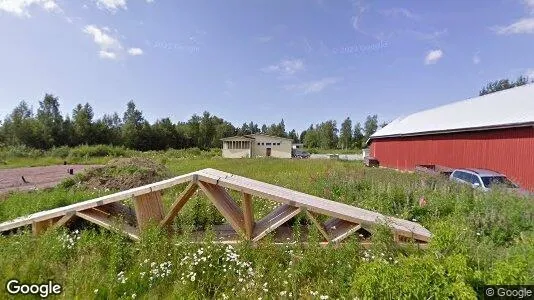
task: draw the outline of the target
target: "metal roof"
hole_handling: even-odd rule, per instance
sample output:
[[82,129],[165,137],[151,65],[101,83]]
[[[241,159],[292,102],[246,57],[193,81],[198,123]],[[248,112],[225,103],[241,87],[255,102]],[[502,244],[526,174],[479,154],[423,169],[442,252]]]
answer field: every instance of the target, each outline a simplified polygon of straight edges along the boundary
[[246,136],[232,136],[234,137],[230,137],[219,139],[222,141],[236,140],[237,141],[249,141],[254,140],[254,138]]
[[370,140],[378,138],[432,134],[491,129],[534,125],[534,84],[526,85],[452,103],[435,108],[419,112],[403,117],[398,118],[371,136]]
[[276,136],[259,133],[254,133],[256,134],[251,134],[240,136],[236,136],[224,138],[220,139],[220,140],[224,141],[229,140],[251,140],[255,139],[256,136],[260,136],[269,137],[275,139],[281,139],[294,141],[292,140],[293,139]]
[[245,136],[255,138],[256,136],[260,136],[269,137],[275,139],[280,139],[291,140],[292,142],[292,139],[283,137],[276,136],[260,133],[256,133],[254,134],[250,134]]

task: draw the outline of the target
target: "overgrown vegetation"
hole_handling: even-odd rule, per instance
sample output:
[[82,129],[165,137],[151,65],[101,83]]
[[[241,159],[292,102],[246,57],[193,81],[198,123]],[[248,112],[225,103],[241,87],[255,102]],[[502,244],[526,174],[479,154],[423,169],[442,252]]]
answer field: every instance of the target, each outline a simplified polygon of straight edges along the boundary
[[[28,232],[0,238],[0,283],[16,277],[25,282],[42,282],[49,278],[64,285],[64,298],[104,298],[257,299],[280,299],[284,298],[327,299],[345,298],[376,299],[452,298],[475,299],[477,288],[484,284],[534,284],[534,201],[501,191],[483,193],[437,178],[382,169],[368,169],[355,162],[307,160],[248,159],[234,160],[200,157],[184,159],[179,154],[176,158],[169,152],[154,152],[146,155],[163,162],[176,175],[207,167],[211,167],[283,186],[319,196],[419,222],[434,234],[428,250],[397,247],[392,241],[391,234],[381,226],[376,228],[372,248],[365,250],[353,238],[341,247],[320,247],[313,243],[307,247],[300,245],[276,246],[266,241],[254,249],[245,243],[233,247],[208,243],[204,244],[189,244],[191,231],[199,227],[210,229],[212,224],[221,224],[222,217],[200,192],[187,203],[174,225],[183,234],[170,236],[152,229],[145,232],[141,242],[134,243],[113,232],[77,223],[78,231],[51,231],[40,237],[34,237]],[[0,203],[0,222],[19,216],[100,196],[102,192],[73,187],[27,193],[13,193]],[[270,210],[273,203],[254,198],[254,213],[257,218]],[[175,200],[181,189],[177,188],[164,193],[164,200],[167,207]],[[318,240],[320,234],[312,227],[310,240]],[[427,204],[421,208],[419,201],[423,196]]]
[[104,166],[94,167],[65,180],[61,183],[61,187],[67,188],[75,186],[79,188],[100,189],[117,191],[129,189],[159,181],[168,178],[170,174],[167,168],[163,165],[147,158],[135,157],[133,158],[124,158],[114,159],[110,161]]

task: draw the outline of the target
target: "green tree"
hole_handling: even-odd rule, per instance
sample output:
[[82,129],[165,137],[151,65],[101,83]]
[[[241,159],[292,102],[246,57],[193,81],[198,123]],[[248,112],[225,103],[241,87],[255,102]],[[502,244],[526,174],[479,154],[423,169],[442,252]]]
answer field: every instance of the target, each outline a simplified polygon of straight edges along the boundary
[[338,135],[337,137],[338,130],[336,126],[336,121],[332,120],[327,121],[322,123],[317,126],[318,135],[319,139],[319,147],[323,149],[331,149],[335,148],[338,142]]
[[362,128],[360,123],[359,122],[355,125],[353,135],[353,143],[355,147],[361,149],[364,142],[364,136]]
[[211,116],[209,112],[205,111],[200,121],[199,128],[199,134],[198,138],[199,142],[199,147],[203,149],[209,149],[212,145],[214,143],[214,139],[216,131],[216,127],[214,123],[213,117]]
[[294,143],[298,143],[299,142],[299,138],[295,130],[296,129],[294,129],[290,131],[288,135],[288,138],[292,139]]
[[63,118],[59,109],[59,99],[50,94],[45,94],[44,100],[39,102],[39,107],[37,111],[38,130],[40,133],[42,138],[41,140],[42,144],[40,148],[49,148],[53,146],[65,145],[67,141],[61,140],[61,134],[63,122]]
[[[142,145],[141,144],[145,145],[145,141],[142,141],[141,132],[145,125],[145,121],[141,111],[137,110],[135,103],[132,101],[127,102],[127,108],[123,116],[122,137],[123,144],[127,147],[133,149],[140,149]],[[144,131],[146,132],[146,128]]]
[[313,125],[310,125],[310,126],[306,131],[303,142],[306,148],[318,148],[320,144],[318,131],[315,129]]
[[489,83],[484,87],[480,90],[479,95],[480,96],[512,88],[524,85],[529,83],[529,79],[528,78],[524,76],[520,76],[516,81],[511,81],[507,79],[496,80]]
[[94,116],[93,110],[90,104],[88,103],[83,105],[79,104],[73,109],[72,116],[72,120],[73,132],[74,136],[72,139],[76,145],[81,144],[94,144],[95,142],[93,118]]
[[373,115],[371,116],[367,116],[366,120],[364,124],[364,140],[367,140],[371,135],[375,133],[378,128],[378,119],[377,115]]
[[352,145],[352,122],[351,120],[348,116],[343,122],[341,125],[340,133],[340,137],[339,137],[341,148],[344,149],[350,148]]

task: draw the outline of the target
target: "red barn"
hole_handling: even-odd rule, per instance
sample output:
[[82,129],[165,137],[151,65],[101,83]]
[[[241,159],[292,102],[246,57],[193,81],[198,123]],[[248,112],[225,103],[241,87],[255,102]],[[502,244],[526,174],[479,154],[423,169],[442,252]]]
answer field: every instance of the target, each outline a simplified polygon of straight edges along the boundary
[[504,174],[524,188],[534,191],[534,84],[527,85],[453,103],[399,118],[395,120],[371,136],[367,143],[371,143],[370,155],[375,157],[382,166],[405,170],[410,170],[421,164],[434,164],[448,166],[454,168],[481,168],[493,170]]

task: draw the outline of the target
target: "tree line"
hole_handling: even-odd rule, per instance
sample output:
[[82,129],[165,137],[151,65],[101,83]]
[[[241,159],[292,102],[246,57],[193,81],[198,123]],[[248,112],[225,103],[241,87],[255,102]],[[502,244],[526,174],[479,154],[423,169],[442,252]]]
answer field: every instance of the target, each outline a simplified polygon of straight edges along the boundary
[[346,149],[361,148],[368,137],[379,128],[377,115],[368,116],[362,127],[358,122],[353,128],[351,118],[345,118],[339,131],[334,120],[313,125],[299,134],[294,129],[287,132],[283,119],[278,123],[260,125],[253,122],[245,123],[240,126],[235,126],[229,122],[206,111],[200,115],[194,115],[186,122],[173,123],[169,118],[159,119],[153,123],[148,122],[133,101],[128,102],[125,110],[121,117],[118,113],[106,114],[96,120],[92,106],[88,103],[76,105],[70,115],[62,116],[58,97],[50,94],[46,94],[35,112],[27,102],[21,101],[0,125],[0,146],[21,145],[38,149],[48,149],[53,147],[103,144],[126,147],[132,149],[143,151],[151,150],[178,149],[196,147],[203,149],[221,147],[221,138],[239,135],[258,133],[290,138],[295,142],[303,142],[305,147],[326,149],[341,148]]

